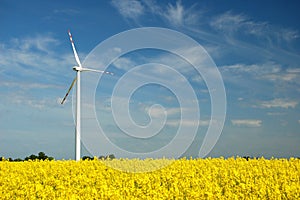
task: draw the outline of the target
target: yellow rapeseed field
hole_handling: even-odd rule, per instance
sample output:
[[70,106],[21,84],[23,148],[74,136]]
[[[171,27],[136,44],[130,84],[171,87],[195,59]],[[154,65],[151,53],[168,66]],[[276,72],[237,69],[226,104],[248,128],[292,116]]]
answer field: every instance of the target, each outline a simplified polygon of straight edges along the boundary
[[252,159],[248,161],[242,158],[207,158],[205,159],[188,159],[171,160],[163,159],[148,159],[144,160],[130,159],[101,160],[83,161],[40,161],[12,162],[4,161],[0,162],[0,199],[15,199],[132,199],[228,199],[286,199],[293,200],[300,199],[300,160],[292,158],[288,159]]

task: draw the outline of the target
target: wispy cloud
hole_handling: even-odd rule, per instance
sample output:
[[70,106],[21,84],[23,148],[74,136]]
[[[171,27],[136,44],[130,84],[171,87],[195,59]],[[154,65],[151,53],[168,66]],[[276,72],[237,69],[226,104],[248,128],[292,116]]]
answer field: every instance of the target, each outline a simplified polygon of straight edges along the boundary
[[282,116],[287,114],[283,112],[282,112],[267,112],[267,115],[272,116]]
[[[231,57],[233,52],[237,56],[245,56],[246,53],[249,59],[259,62],[268,62],[270,60],[282,62],[286,65],[295,65],[294,59],[299,59],[299,56],[293,48],[293,42],[299,39],[300,36],[299,31],[288,27],[275,26],[267,21],[255,21],[250,17],[242,13],[236,13],[229,11],[216,15],[205,10],[197,3],[192,5],[184,4],[180,1],[165,4],[154,0],[143,0],[136,4],[140,5],[130,7],[131,3],[134,4],[131,0],[124,0],[123,3],[115,6],[122,15],[127,19],[131,17],[135,22],[139,21],[139,25],[148,21],[141,17],[151,15],[155,18],[161,19],[161,21],[164,21],[166,26],[171,26],[174,28],[178,28],[183,32],[188,34],[202,41],[208,42],[209,48],[212,49],[211,54],[220,58],[229,54]],[[123,10],[127,13],[134,8],[138,14],[128,15],[130,14],[122,14]]]
[[228,66],[224,66],[220,69],[225,72],[230,71],[228,72],[238,74],[242,73],[246,73],[254,76],[261,75],[269,74],[274,73],[280,72],[281,68],[280,65],[273,63],[266,63],[262,64],[254,64],[250,65],[242,64],[236,64]]
[[240,34],[251,35],[263,38],[269,41],[278,42],[284,41],[289,42],[299,37],[299,31],[282,28],[276,27],[266,22],[257,22],[253,21],[245,15],[241,14],[234,14],[229,11],[215,17],[210,23],[211,27],[219,31],[225,32],[228,34]]
[[228,33],[232,33],[236,32],[247,22],[247,18],[243,15],[240,14],[234,15],[230,12],[226,12],[216,17],[210,22],[210,26],[216,30],[225,31]]
[[167,18],[169,22],[177,26],[179,26],[183,24],[184,18],[184,9],[180,2],[178,0],[176,3],[176,6],[174,6],[171,4],[168,5],[168,7],[166,15],[165,14],[166,20]]
[[[56,48],[60,47],[60,41],[48,34],[41,34],[30,37],[15,38],[5,43],[0,44],[0,51],[2,52],[0,55],[1,79],[0,88],[7,88],[3,92],[3,96],[7,97],[2,100],[15,104],[20,104],[29,106],[35,108],[41,109],[45,107],[52,106],[56,104],[58,94],[57,93],[64,89],[62,78],[66,81],[66,86],[71,81],[66,78],[67,71],[74,62],[74,59],[71,53],[69,54],[58,53]],[[61,92],[62,97],[64,92]],[[14,91],[13,93],[9,91]]]
[[21,93],[7,93],[9,94],[5,94],[1,95],[1,97],[2,101],[6,101],[10,103],[11,104],[24,106],[22,107],[30,107],[36,109],[42,110],[47,108],[56,106],[58,105],[57,98],[49,98],[41,96],[37,97],[35,96],[25,95]]
[[0,83],[0,87],[5,87],[10,88],[14,87],[15,88],[19,88],[23,90],[37,89],[41,89],[58,88],[63,88],[60,85],[54,84],[35,83],[27,82],[19,82],[7,81],[3,81],[1,82]]
[[133,68],[137,65],[132,59],[125,57],[121,57],[117,59],[113,64],[116,68],[121,69],[127,71]]
[[136,20],[141,16],[143,15],[144,11],[144,7],[140,1],[134,0],[113,0],[111,3],[118,11],[123,17]]
[[[191,63],[188,62],[181,58],[170,53],[158,53],[149,57],[144,57],[143,55],[135,54],[134,55],[121,57],[114,61],[113,65],[117,68],[126,71],[131,70],[136,67],[146,64],[153,63],[146,68],[145,67],[134,72],[137,76],[142,78],[145,80],[163,80],[171,84],[175,82],[182,82],[186,81],[184,78],[195,83],[202,83],[204,82],[199,73],[195,73],[196,71]],[[208,61],[208,56],[204,54],[200,55],[195,53],[193,48],[183,48],[175,50],[180,53],[178,54],[186,55],[186,59],[191,62],[199,65],[205,65]],[[183,76],[172,76],[172,80],[169,79],[170,76],[170,69],[173,69],[177,72]],[[163,64],[167,67],[162,67]],[[174,72],[171,74],[175,75]]]
[[36,35],[35,37],[31,37],[23,38],[22,39],[16,38],[12,39],[12,42],[14,46],[17,46],[20,50],[24,51],[35,50],[41,51],[50,54],[48,53],[52,53],[50,46],[57,46],[59,43],[59,41],[49,35],[48,36],[42,35]]
[[149,107],[149,106],[145,108],[145,111],[150,115],[153,117],[160,118],[165,115],[170,117],[171,116],[178,114],[180,114],[181,110],[178,106],[178,108],[164,108],[157,106],[153,106]]
[[[15,38],[10,41],[6,43],[0,44],[0,51],[3,52],[0,56],[0,65],[3,70],[2,74],[3,73],[9,74],[13,73],[18,76],[25,76],[30,77],[30,76],[34,79],[44,77],[42,78],[55,79],[60,74],[64,74],[60,72],[64,69],[68,69],[62,66],[74,63],[74,57],[70,54],[59,54],[54,50],[60,45],[60,41],[48,34],[43,35],[38,35],[31,37],[19,38]],[[54,69],[56,70],[49,70]]]
[[260,106],[263,108],[284,108],[286,109],[291,108],[295,108],[297,106],[298,102],[298,101],[291,100],[287,99],[279,99],[278,98],[268,101],[264,101],[260,103]]
[[254,21],[246,15],[241,13],[236,14],[231,11],[228,11],[216,16],[211,19],[206,19],[206,24],[200,20],[204,9],[200,9],[197,4],[195,4],[189,7],[185,7],[180,0],[179,0],[174,3],[169,3],[166,5],[160,4],[153,0],[145,0],[141,1],[131,0],[113,0],[112,4],[124,18],[133,19],[136,21],[147,12],[159,17],[165,21],[175,27],[183,27],[190,28],[194,25],[204,24],[210,26],[213,30],[225,33],[228,40],[230,37],[234,37],[239,34],[258,37],[262,39],[266,42],[278,43],[285,42],[290,42],[300,37],[299,31],[287,28],[277,27],[268,23],[269,22]]
[[[290,66],[297,67],[297,62],[300,58],[298,52],[294,49],[294,45],[298,40],[300,35],[298,30],[291,28],[273,25],[268,22],[254,21],[248,16],[241,13],[235,14],[230,11],[228,11],[213,18],[209,23],[213,31],[211,32],[208,30],[211,34],[218,36],[217,43],[216,45],[225,46],[228,50],[222,48],[221,53],[213,53],[214,55],[223,56],[228,56],[229,53],[232,57],[232,52],[234,52],[235,56],[244,57],[249,61],[253,63],[279,63],[285,66]],[[285,80],[294,79],[294,75],[289,74],[284,76]],[[264,78],[274,79],[272,80],[280,78],[275,75],[271,75]]]
[[224,78],[228,80],[229,81],[236,79],[234,78],[242,77],[246,76],[254,80],[264,80],[272,82],[274,82],[291,83],[300,84],[299,79],[300,81],[300,72],[298,68],[286,68],[282,66],[279,64],[272,62],[265,62],[267,63],[257,64],[248,65],[244,64],[236,64],[228,66],[224,66],[220,68],[221,72],[223,72]]
[[166,123],[166,125],[173,127],[178,127],[179,125],[191,127],[200,126],[208,126],[210,122],[210,120],[198,120],[200,121],[194,120],[168,120]]
[[294,73],[280,73],[276,74],[268,74],[262,77],[263,78],[267,79],[265,80],[276,81],[288,81],[286,82],[298,81],[299,75]]
[[131,19],[138,21],[139,18],[143,16],[146,12],[156,16],[167,22],[167,24],[171,24],[172,26],[179,27],[186,25],[192,25],[198,22],[199,16],[199,11],[196,11],[193,6],[185,8],[181,1],[179,0],[174,4],[170,3],[163,6],[159,5],[156,1],[148,0],[139,1],[135,0],[112,0],[112,4],[124,18]]
[[254,127],[260,127],[262,124],[262,120],[252,119],[234,119],[236,120],[231,120],[231,123],[236,126]]
[[175,5],[169,4],[168,5],[166,9],[166,12],[161,15],[169,22],[167,23],[169,23],[177,27],[179,26],[188,25],[194,25],[197,21],[199,17],[197,12],[194,11],[192,7],[187,9],[182,5],[181,1],[177,1]]

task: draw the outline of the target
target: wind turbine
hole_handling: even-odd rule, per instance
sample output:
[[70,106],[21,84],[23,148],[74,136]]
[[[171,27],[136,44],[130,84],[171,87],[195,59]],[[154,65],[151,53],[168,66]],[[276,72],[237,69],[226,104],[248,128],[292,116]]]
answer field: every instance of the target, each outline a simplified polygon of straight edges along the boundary
[[80,91],[81,89],[81,72],[87,71],[94,72],[109,74],[113,75],[113,73],[105,71],[98,70],[86,68],[83,68],[77,53],[72,37],[70,30],[68,30],[68,32],[73,51],[75,58],[76,61],[78,65],[73,67],[73,70],[77,72],[77,74],[63,99],[61,102],[62,105],[64,103],[71,90],[76,82],[77,82],[76,96],[76,126],[75,130],[76,134],[75,138],[75,149],[76,149],[75,153],[75,157],[76,161],[79,161],[81,157],[80,155],[81,149],[80,145],[81,139],[81,101],[80,103],[81,97]]

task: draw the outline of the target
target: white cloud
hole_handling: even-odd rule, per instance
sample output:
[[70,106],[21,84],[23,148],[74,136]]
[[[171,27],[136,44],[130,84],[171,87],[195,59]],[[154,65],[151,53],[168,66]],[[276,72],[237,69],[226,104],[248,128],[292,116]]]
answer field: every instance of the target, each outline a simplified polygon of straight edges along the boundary
[[295,108],[298,103],[298,102],[293,100],[283,99],[275,98],[277,99],[275,99],[268,101],[264,101],[260,103],[260,106],[263,108],[284,108],[286,109],[292,107],[290,108]]
[[259,76],[260,77],[264,75],[269,74],[277,73],[281,71],[281,66],[275,63],[269,62],[261,64],[259,64],[245,65],[247,64],[237,64],[228,66],[224,66],[220,68],[223,72],[228,72],[236,74],[240,74],[245,73],[255,76]]
[[286,115],[286,113],[280,112],[267,112],[267,115],[272,116],[279,116]]
[[176,5],[168,4],[167,8],[166,9],[166,13],[164,13],[163,17],[171,24],[175,26],[189,25],[197,23],[198,17],[197,13],[192,10],[192,8],[188,9],[185,9],[181,2],[182,1],[178,1],[177,0]]
[[172,108],[164,107],[158,104],[154,104],[151,106],[144,106],[147,104],[143,104],[142,106],[141,104],[141,109],[143,109],[145,113],[153,117],[160,118],[164,116],[173,116],[181,113],[181,109],[180,107],[176,107]]
[[287,29],[276,27],[271,25],[266,22],[257,22],[253,21],[248,17],[242,14],[234,14],[231,12],[226,12],[216,17],[211,21],[210,25],[213,29],[225,32],[227,36],[228,34],[232,35],[236,33],[242,33],[245,35],[252,35],[269,40],[275,42],[279,42],[284,41],[289,42],[299,37],[299,33],[295,30]]
[[8,101],[16,105],[21,105],[24,107],[28,106],[32,108],[41,110],[44,109],[55,106],[58,104],[57,99],[53,98],[52,99],[46,98],[40,97],[42,98],[31,97],[27,95],[23,94],[5,94],[8,95],[4,97],[6,101]]
[[176,6],[174,6],[170,4],[169,3],[168,8],[165,16],[168,20],[171,23],[178,26],[178,25],[182,25],[184,18],[184,9],[182,5],[181,6],[181,2],[177,1],[176,4]]
[[282,72],[284,73],[272,74],[268,74],[261,77],[263,78],[270,81],[283,81],[290,82],[296,80],[298,80],[299,76],[298,74],[286,73]]
[[[166,125],[174,127],[176,127],[180,125],[180,122],[182,126],[197,126],[197,125],[201,127],[205,126],[209,126],[210,122],[210,120],[198,120],[200,121],[194,120],[183,120],[177,119],[179,120],[168,120],[166,124]],[[212,123],[217,123],[217,121],[213,121]]]
[[291,68],[285,69],[282,67],[277,66],[277,70],[276,71],[272,71],[269,73],[262,74],[261,77],[263,79],[271,81],[276,81],[291,82],[295,82],[299,83],[300,75],[300,69],[296,68]]
[[276,63],[272,62],[265,62],[267,63],[257,64],[248,65],[244,64],[238,64],[226,66],[221,67],[220,69],[224,76],[223,77],[228,81],[234,80],[235,79],[239,77],[245,77],[245,75],[248,79],[267,80],[265,81],[278,82],[288,82],[299,83],[300,77],[300,70],[297,68],[290,68],[286,69],[280,65]]
[[[183,59],[170,53],[163,53],[155,56],[147,57],[140,56],[136,61],[133,57],[127,56],[121,57],[114,61],[113,65],[117,68],[127,71],[133,69],[132,72],[135,76],[144,80],[157,80],[159,81],[164,80],[164,82],[168,82],[171,84],[189,81],[192,81],[196,83],[204,83],[203,80],[192,65]],[[188,49],[184,47],[180,49],[175,50],[185,55],[189,61],[199,65],[204,65],[210,61],[208,55],[205,55],[205,51],[201,55],[194,53],[199,50],[192,47]],[[207,67],[209,68],[205,71],[211,75],[213,75],[214,69]],[[170,78],[170,73],[174,74],[173,75],[171,80]],[[141,65],[146,64],[150,64],[146,67]],[[135,67],[139,66],[140,68],[132,69]]]
[[260,127],[262,124],[262,120],[252,119],[234,119],[236,120],[231,120],[231,123],[236,126],[254,127]]
[[112,3],[112,4],[119,12],[122,16],[126,18],[137,19],[142,15],[144,11],[144,7],[141,3],[140,1],[134,0],[113,0]]
[[[3,100],[15,104],[21,104],[40,109],[56,104],[56,100],[53,94],[64,88],[62,78],[66,81],[66,88],[71,79],[66,78],[68,73],[67,70],[72,74],[71,66],[75,61],[71,51],[70,54],[58,53],[55,48],[59,47],[60,42],[55,38],[48,34],[43,35],[36,35],[32,37],[16,38],[1,44],[0,45],[0,66],[2,70],[0,87],[12,89],[13,90],[4,90],[5,96],[10,97]],[[60,93],[63,97],[64,92]]]
[[[144,13],[154,16],[154,18],[158,17],[165,21],[167,25],[171,25],[175,27],[180,27],[183,32],[187,31],[187,32],[195,37],[214,45],[214,48],[219,50],[209,53],[220,56],[232,51],[233,50],[240,54],[255,54],[258,59],[265,59],[267,57],[274,56],[278,59],[289,63],[292,60],[299,57],[298,53],[292,51],[289,47],[292,41],[300,37],[298,30],[275,26],[267,22],[261,21],[255,21],[250,17],[242,13],[238,13],[236,14],[230,11],[221,14],[215,17],[207,16],[207,10],[201,9],[197,2],[190,6],[185,2],[177,1],[170,3],[159,2],[154,0],[144,0],[137,4],[140,6],[130,6],[130,3],[135,1],[125,0],[120,3],[117,1],[113,4],[125,18],[130,18],[131,15],[134,20],[140,19]],[[128,14],[130,10],[136,10],[137,14],[130,15]],[[247,42],[249,41],[253,41],[253,39],[257,42]],[[228,47],[228,43],[230,43],[230,47]]]
[[12,40],[15,46],[20,47],[18,48],[23,51],[34,50],[38,50],[47,53],[52,53],[51,49],[52,50],[51,46],[55,46],[59,44],[59,41],[56,39],[48,35],[49,36],[42,35],[38,35],[34,37],[29,37],[20,39],[16,38]]
[[24,90],[35,89],[42,89],[57,88],[61,88],[61,86],[54,84],[35,83],[27,82],[20,82],[6,81],[2,81],[4,82],[0,82],[0,87],[9,87],[9,88],[13,87],[20,88]]
[[[209,126],[210,122],[210,120],[200,120],[199,122],[199,126]],[[215,123],[214,121],[213,123]]]
[[288,68],[286,71],[289,73],[300,73],[300,68]]
[[245,16],[241,15],[235,15],[230,12],[227,12],[215,18],[211,21],[210,25],[215,29],[220,30],[224,30],[230,32],[234,32],[241,28],[241,27],[247,20],[247,18]]
[[31,38],[19,39],[15,39],[4,44],[0,45],[0,51],[4,53],[0,53],[0,66],[3,70],[2,80],[0,85],[6,87],[13,87],[17,89],[16,91],[22,90],[41,89],[61,89],[67,86],[72,79],[67,77],[73,73],[70,67],[76,62],[71,52],[68,54],[58,53],[54,50],[60,43],[58,40],[46,34],[47,35],[39,35]]
[[[62,68],[61,66],[73,63],[74,57],[71,61],[71,53],[68,55],[58,54],[54,50],[60,43],[58,40],[48,35],[39,35],[29,38],[20,39],[16,38],[5,44],[0,44],[0,51],[3,52],[0,56],[0,65],[5,71],[9,70],[13,70],[18,71],[19,74],[28,74],[34,70],[44,70],[49,72],[44,74],[47,75],[60,71]],[[57,70],[48,70],[54,68]],[[22,72],[26,71],[26,73]]]
[[151,117],[159,118],[163,118],[161,117],[166,116],[166,112],[164,108],[160,107],[154,105],[147,109],[148,113]]
[[286,29],[282,29],[278,32],[277,33],[277,37],[279,37],[279,39],[283,39],[285,41],[289,42],[298,38],[299,38],[299,34],[298,31],[294,30]]
[[197,126],[197,123],[199,122],[192,120],[186,120],[182,121],[178,120],[168,120],[166,124],[167,125],[172,127],[176,127],[180,125],[180,122],[182,126]]
[[113,64],[116,68],[125,70],[126,71],[127,71],[135,67],[136,65],[136,63],[132,60],[129,58],[125,57],[121,57],[119,58],[115,61],[114,62]]
[[146,0],[141,1],[133,0],[112,0],[112,4],[124,18],[130,18],[134,20],[138,20],[146,11],[160,17],[168,23],[176,27],[185,25],[189,25],[196,24],[198,20],[199,16],[199,10],[196,11],[193,7],[185,8],[182,4],[180,0],[176,1],[175,5],[170,3],[166,6],[159,5],[156,1]]

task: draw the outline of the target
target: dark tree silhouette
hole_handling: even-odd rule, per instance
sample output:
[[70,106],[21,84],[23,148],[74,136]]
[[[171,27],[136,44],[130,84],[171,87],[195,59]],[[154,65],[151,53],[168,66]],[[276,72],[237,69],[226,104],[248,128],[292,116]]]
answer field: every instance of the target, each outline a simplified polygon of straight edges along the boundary
[[82,160],[94,160],[94,158],[89,156],[84,156],[83,155]]
[[28,157],[27,156],[24,160],[26,161],[31,160],[48,160],[46,159],[51,160],[55,159],[53,157],[49,157],[43,152],[39,152],[38,155],[39,156],[37,156],[33,154]]

